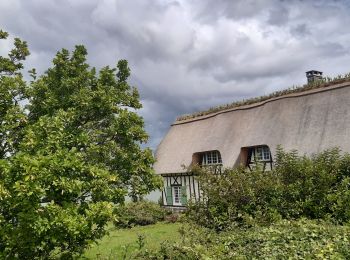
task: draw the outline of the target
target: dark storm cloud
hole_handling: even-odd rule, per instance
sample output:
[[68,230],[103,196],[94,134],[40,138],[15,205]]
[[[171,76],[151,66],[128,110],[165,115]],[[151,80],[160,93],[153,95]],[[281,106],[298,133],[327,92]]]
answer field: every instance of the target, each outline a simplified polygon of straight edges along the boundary
[[[32,54],[27,63],[28,67],[36,67],[41,73],[47,68],[56,52],[62,48],[72,49],[76,44],[85,44],[89,52],[89,62],[94,66],[114,65],[118,59],[126,58],[129,62],[132,72],[131,83],[138,87],[144,107],[140,112],[145,119],[147,129],[151,136],[150,145],[155,148],[171,124],[178,115],[208,108],[213,106],[267,93],[278,89],[305,82],[304,71],[311,69],[318,69],[330,76],[348,72],[350,29],[349,1],[254,0],[189,0],[135,0],[131,1],[113,0],[15,0],[11,1],[0,1],[0,26],[14,36],[18,36],[28,41]],[[10,48],[7,42],[0,42],[1,54]]]
[[272,24],[270,25],[282,26],[286,24],[289,20],[289,11],[286,6],[282,5],[278,5],[278,6],[271,8],[271,10],[269,12],[268,23]]
[[303,38],[309,35],[311,35],[311,31],[310,30],[306,24],[299,24],[295,26],[291,26],[290,33],[297,38]]

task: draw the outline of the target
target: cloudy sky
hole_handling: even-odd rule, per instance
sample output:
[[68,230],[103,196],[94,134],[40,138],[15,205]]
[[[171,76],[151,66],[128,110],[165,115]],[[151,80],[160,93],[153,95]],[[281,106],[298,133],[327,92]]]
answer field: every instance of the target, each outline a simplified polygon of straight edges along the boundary
[[[120,59],[128,59],[132,72],[131,84],[139,88],[144,108],[140,112],[145,120],[147,130],[151,136],[149,144],[154,150],[176,117],[185,113],[189,113],[241,99],[265,94],[294,85],[305,83],[305,71],[312,69],[323,71],[325,75],[333,76],[349,72],[350,50],[350,0],[337,1],[325,0],[291,0],[287,1],[279,0],[145,0],[0,0],[0,27],[11,34],[27,41],[31,51],[31,55],[27,62],[28,69],[34,67],[41,73],[47,68],[56,52],[62,48],[73,49],[75,44],[83,44],[88,48],[90,64],[99,68],[105,65],[114,65]],[[0,51],[5,52],[9,47],[7,42],[0,42]]]

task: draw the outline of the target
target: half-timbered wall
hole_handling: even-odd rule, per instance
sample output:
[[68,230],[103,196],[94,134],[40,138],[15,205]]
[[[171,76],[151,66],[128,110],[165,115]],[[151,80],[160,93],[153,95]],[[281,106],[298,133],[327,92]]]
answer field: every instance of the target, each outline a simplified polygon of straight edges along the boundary
[[163,175],[164,184],[164,188],[162,191],[162,195],[163,205],[177,207],[182,207],[187,206],[182,204],[183,205],[174,205],[173,203],[169,203],[169,187],[178,186],[184,187],[187,202],[190,201],[196,201],[201,199],[202,195],[200,191],[200,189],[199,184],[194,174],[189,173],[183,173],[179,174],[171,174]]

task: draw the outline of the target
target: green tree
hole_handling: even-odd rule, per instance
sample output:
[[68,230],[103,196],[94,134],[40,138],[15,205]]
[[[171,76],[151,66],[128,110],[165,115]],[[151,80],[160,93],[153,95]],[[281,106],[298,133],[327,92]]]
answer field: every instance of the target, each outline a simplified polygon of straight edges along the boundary
[[[29,54],[26,42],[22,41],[15,37],[14,43],[14,47],[10,52],[7,57],[0,56],[0,159],[4,159],[14,153],[19,142],[21,129],[23,128],[26,122],[26,116],[23,110],[18,103],[24,98],[24,91],[25,83],[19,70],[23,68],[22,62]],[[0,30],[0,39],[7,39],[9,33]]]
[[56,255],[60,257],[70,258],[75,254],[79,254],[91,243],[105,234],[104,227],[113,215],[113,208],[123,203],[128,192],[137,197],[141,196],[161,186],[161,180],[153,173],[152,166],[154,160],[150,149],[140,149],[140,144],[147,141],[143,120],[135,111],[141,107],[137,90],[129,86],[127,81],[130,73],[126,60],[119,61],[116,68],[105,67],[97,72],[95,68],[90,68],[86,61],[87,51],[83,46],[76,46],[75,50],[71,53],[64,49],[57,53],[52,66],[39,78],[32,72],[33,80],[25,89],[25,95],[28,100],[27,111],[28,123],[21,131],[21,137],[16,150],[0,162],[1,184],[2,195],[0,205],[1,218],[0,249],[4,257],[33,258],[48,258]]

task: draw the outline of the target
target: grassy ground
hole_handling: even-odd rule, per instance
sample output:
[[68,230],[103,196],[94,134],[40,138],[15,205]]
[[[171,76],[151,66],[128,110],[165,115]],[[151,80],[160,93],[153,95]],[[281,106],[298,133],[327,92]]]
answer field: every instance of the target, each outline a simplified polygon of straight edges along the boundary
[[[156,223],[158,224],[128,229],[115,229],[112,225],[108,228],[109,234],[100,240],[99,244],[94,246],[87,250],[82,259],[123,259],[123,255],[129,255],[138,248],[140,243],[145,243],[145,248],[156,249],[160,247],[161,242],[166,240],[171,241],[175,241],[179,239],[179,234],[177,231],[181,224],[175,223]],[[145,237],[139,243],[137,242],[140,236]]]

